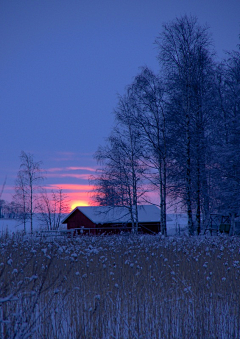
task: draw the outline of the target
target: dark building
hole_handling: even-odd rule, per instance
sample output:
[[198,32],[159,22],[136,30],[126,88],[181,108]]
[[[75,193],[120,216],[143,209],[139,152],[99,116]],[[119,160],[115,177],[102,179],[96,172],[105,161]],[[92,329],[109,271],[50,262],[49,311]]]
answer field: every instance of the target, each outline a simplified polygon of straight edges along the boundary
[[[101,234],[102,233],[118,233],[126,231],[131,231],[132,224],[131,223],[131,219],[129,211],[126,207],[118,207],[96,206],[91,206],[83,207],[79,206],[74,209],[71,213],[66,216],[62,222],[62,224],[67,224],[67,229],[82,229],[81,233]],[[160,210],[158,207],[151,205],[139,205],[138,208],[139,232],[144,233],[158,233],[160,229]]]

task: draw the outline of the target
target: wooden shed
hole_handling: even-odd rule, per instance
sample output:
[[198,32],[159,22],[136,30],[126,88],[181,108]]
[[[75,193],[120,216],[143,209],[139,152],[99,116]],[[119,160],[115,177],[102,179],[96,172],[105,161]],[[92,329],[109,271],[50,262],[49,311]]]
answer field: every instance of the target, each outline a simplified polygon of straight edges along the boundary
[[[130,214],[128,209],[124,207],[91,206],[77,207],[71,212],[63,219],[62,224],[67,224],[67,229],[82,229],[81,233],[101,234],[102,233],[118,233],[131,230],[131,221]],[[158,207],[151,205],[138,205],[139,231],[142,233],[158,233],[160,229],[160,210]]]

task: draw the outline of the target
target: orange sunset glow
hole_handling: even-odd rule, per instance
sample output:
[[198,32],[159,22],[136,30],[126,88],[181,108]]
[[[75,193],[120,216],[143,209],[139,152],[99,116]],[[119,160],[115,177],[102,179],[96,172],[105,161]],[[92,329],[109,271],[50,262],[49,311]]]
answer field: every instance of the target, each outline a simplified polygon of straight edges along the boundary
[[[45,186],[45,188],[49,191],[56,190],[60,188],[62,189],[63,193],[65,193],[67,197],[66,201],[68,206],[69,212],[71,211],[78,206],[93,206],[98,204],[92,199],[93,193],[93,186],[88,184],[50,184],[49,186]],[[148,193],[148,200],[153,202],[154,203],[158,204],[158,196],[157,192],[153,191],[149,192]]]
[[72,210],[79,206],[89,206],[89,205],[88,201],[80,200],[78,201],[72,201],[71,204],[71,210]]
[[69,207],[69,211],[73,210],[75,207],[80,206],[89,206],[94,204],[94,203],[91,199],[93,186],[89,185],[69,184],[58,184],[60,185],[54,184],[52,184],[48,186],[45,186],[45,189],[50,190],[48,191],[55,190],[61,188],[64,194],[66,194],[67,198],[66,200]]
[[69,207],[69,210],[73,210],[75,207],[80,206],[88,206],[93,205],[93,202],[91,200],[91,195],[92,195],[91,191],[92,187],[90,187],[89,190],[83,191],[70,191],[66,192],[67,196],[68,203]]

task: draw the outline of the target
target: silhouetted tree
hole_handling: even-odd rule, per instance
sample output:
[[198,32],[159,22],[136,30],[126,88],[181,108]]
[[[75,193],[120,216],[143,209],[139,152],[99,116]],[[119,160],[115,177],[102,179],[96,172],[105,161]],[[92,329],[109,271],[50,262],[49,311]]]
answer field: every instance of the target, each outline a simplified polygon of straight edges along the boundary
[[216,169],[218,180],[216,184],[218,188],[218,196],[219,208],[225,213],[230,213],[233,219],[240,211],[240,52],[234,51],[228,54],[228,58],[220,65],[218,74],[219,84],[219,99],[221,111],[221,124],[219,130],[219,138],[217,158],[216,161],[218,165]]
[[19,213],[18,214],[18,218],[23,222],[24,228],[24,232],[26,235],[26,224],[30,217],[29,195],[28,188],[26,184],[25,174],[21,171],[19,171],[15,183],[15,190],[14,201],[15,201],[18,208]]
[[43,189],[38,200],[37,205],[38,218],[43,225],[48,230],[58,230],[61,224],[61,221],[64,215],[68,212],[67,199],[67,195],[63,193],[62,189],[60,187],[57,191],[53,191],[49,194],[46,190]]
[[108,139],[106,145],[98,149],[95,156],[99,164],[101,164],[102,168],[99,176],[95,178],[95,191],[94,198],[100,205],[117,206],[121,206],[127,208],[131,217],[132,227],[134,232],[138,232],[138,213],[137,206],[146,192],[143,186],[143,175],[145,168],[141,161],[142,151],[142,146],[140,140],[140,134],[133,124],[132,108],[127,96],[119,98],[119,103],[115,113],[117,125]]
[[194,17],[184,16],[162,26],[163,30],[156,40],[160,70],[159,75],[155,74],[145,66],[127,89],[125,96],[120,98],[118,107],[115,112],[116,120],[115,127],[105,147],[100,147],[96,155],[97,160],[103,165],[98,174],[95,201],[104,205],[130,206],[133,220],[137,220],[137,205],[145,193],[146,182],[159,190],[161,218],[161,232],[167,235],[166,226],[167,195],[182,203],[187,209],[189,234],[193,235],[196,229],[198,234],[204,230],[210,219],[210,213],[218,211],[225,214],[231,213],[233,219],[240,210],[240,76],[240,52],[229,53],[227,60],[220,64],[215,63],[208,27],[202,27]]
[[196,213],[197,230],[200,234],[200,222],[201,200],[204,200],[205,215],[208,213],[208,197],[205,193],[207,189],[206,174],[206,150],[207,144],[206,139],[208,124],[208,118],[212,113],[211,98],[212,88],[213,66],[208,29],[200,26],[195,18],[185,16],[176,19],[172,22],[163,26],[163,31],[156,41],[159,48],[159,60],[167,85],[167,91],[169,95],[170,129],[174,147],[172,149],[172,179],[175,183],[174,191],[183,196],[187,206],[189,235],[194,234],[193,212],[195,209]]
[[158,190],[160,202],[160,218],[161,232],[165,235],[167,234],[166,221],[166,209],[167,187],[167,157],[169,142],[167,139],[166,112],[167,114],[166,103],[166,95],[163,81],[148,68],[146,67],[142,69],[140,74],[135,77],[133,84],[129,87],[129,91],[133,104],[135,107],[135,114],[133,117],[133,122],[141,135],[142,151],[146,166],[148,167],[148,175],[147,177],[151,184],[151,187]]
[[35,162],[33,154],[28,154],[22,151],[20,157],[20,168],[18,172],[15,189],[15,199],[17,203],[21,205],[22,211],[22,219],[24,223],[24,231],[26,231],[26,221],[29,217],[30,223],[31,233],[33,233],[33,218],[35,203],[37,196],[36,194],[39,187],[39,183],[43,180],[43,174],[41,168],[40,169],[41,162]]

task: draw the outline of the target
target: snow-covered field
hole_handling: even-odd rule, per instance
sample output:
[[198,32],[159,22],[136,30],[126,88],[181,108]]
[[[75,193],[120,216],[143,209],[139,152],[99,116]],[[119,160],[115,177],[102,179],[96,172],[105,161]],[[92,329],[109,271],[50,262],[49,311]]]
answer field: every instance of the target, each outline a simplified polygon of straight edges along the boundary
[[169,219],[171,219],[171,221],[168,221],[167,224],[167,234],[171,236],[174,235],[187,235],[188,233],[188,227],[187,229],[188,219],[187,214],[183,213],[179,214],[168,214]]
[[[171,220],[167,222],[167,229],[168,235],[172,236],[173,235],[183,235],[188,233],[187,228],[187,215],[185,214],[169,214],[169,216]],[[19,232],[23,232],[24,228],[22,222],[18,220],[14,219],[6,219],[0,218],[0,235],[2,235],[6,233],[12,234],[13,233]],[[44,227],[39,220],[36,215],[33,220],[33,228],[34,232],[38,231],[45,228]],[[27,233],[30,233],[30,223],[28,220],[26,227]],[[66,225],[62,225],[62,229],[66,229]]]
[[[11,234],[20,232],[20,233],[24,231],[24,227],[23,224],[20,220],[14,219],[8,219],[0,218],[0,235],[2,235],[6,233]],[[38,218],[36,214],[33,219],[33,232],[35,232],[46,229],[43,224]],[[29,235],[31,230],[30,225],[30,221],[27,221],[26,226],[26,231]],[[62,227],[60,228],[66,229],[66,225],[62,225]]]
[[[11,234],[14,233],[19,232],[23,232],[24,228],[22,222],[16,219],[8,219],[0,218],[0,233],[1,235],[7,233]],[[34,219],[34,229],[35,231],[39,230],[40,226],[38,220]],[[30,222],[27,222],[26,227],[27,232],[30,233]]]
[[240,338],[240,291],[239,287],[240,269],[240,239],[226,236],[212,237],[176,237],[162,238],[158,236],[107,236],[91,237],[85,236],[72,239],[66,238],[48,242],[36,237],[23,236],[17,233],[10,237],[5,235],[0,238],[0,336],[7,338],[101,338],[220,338]]

